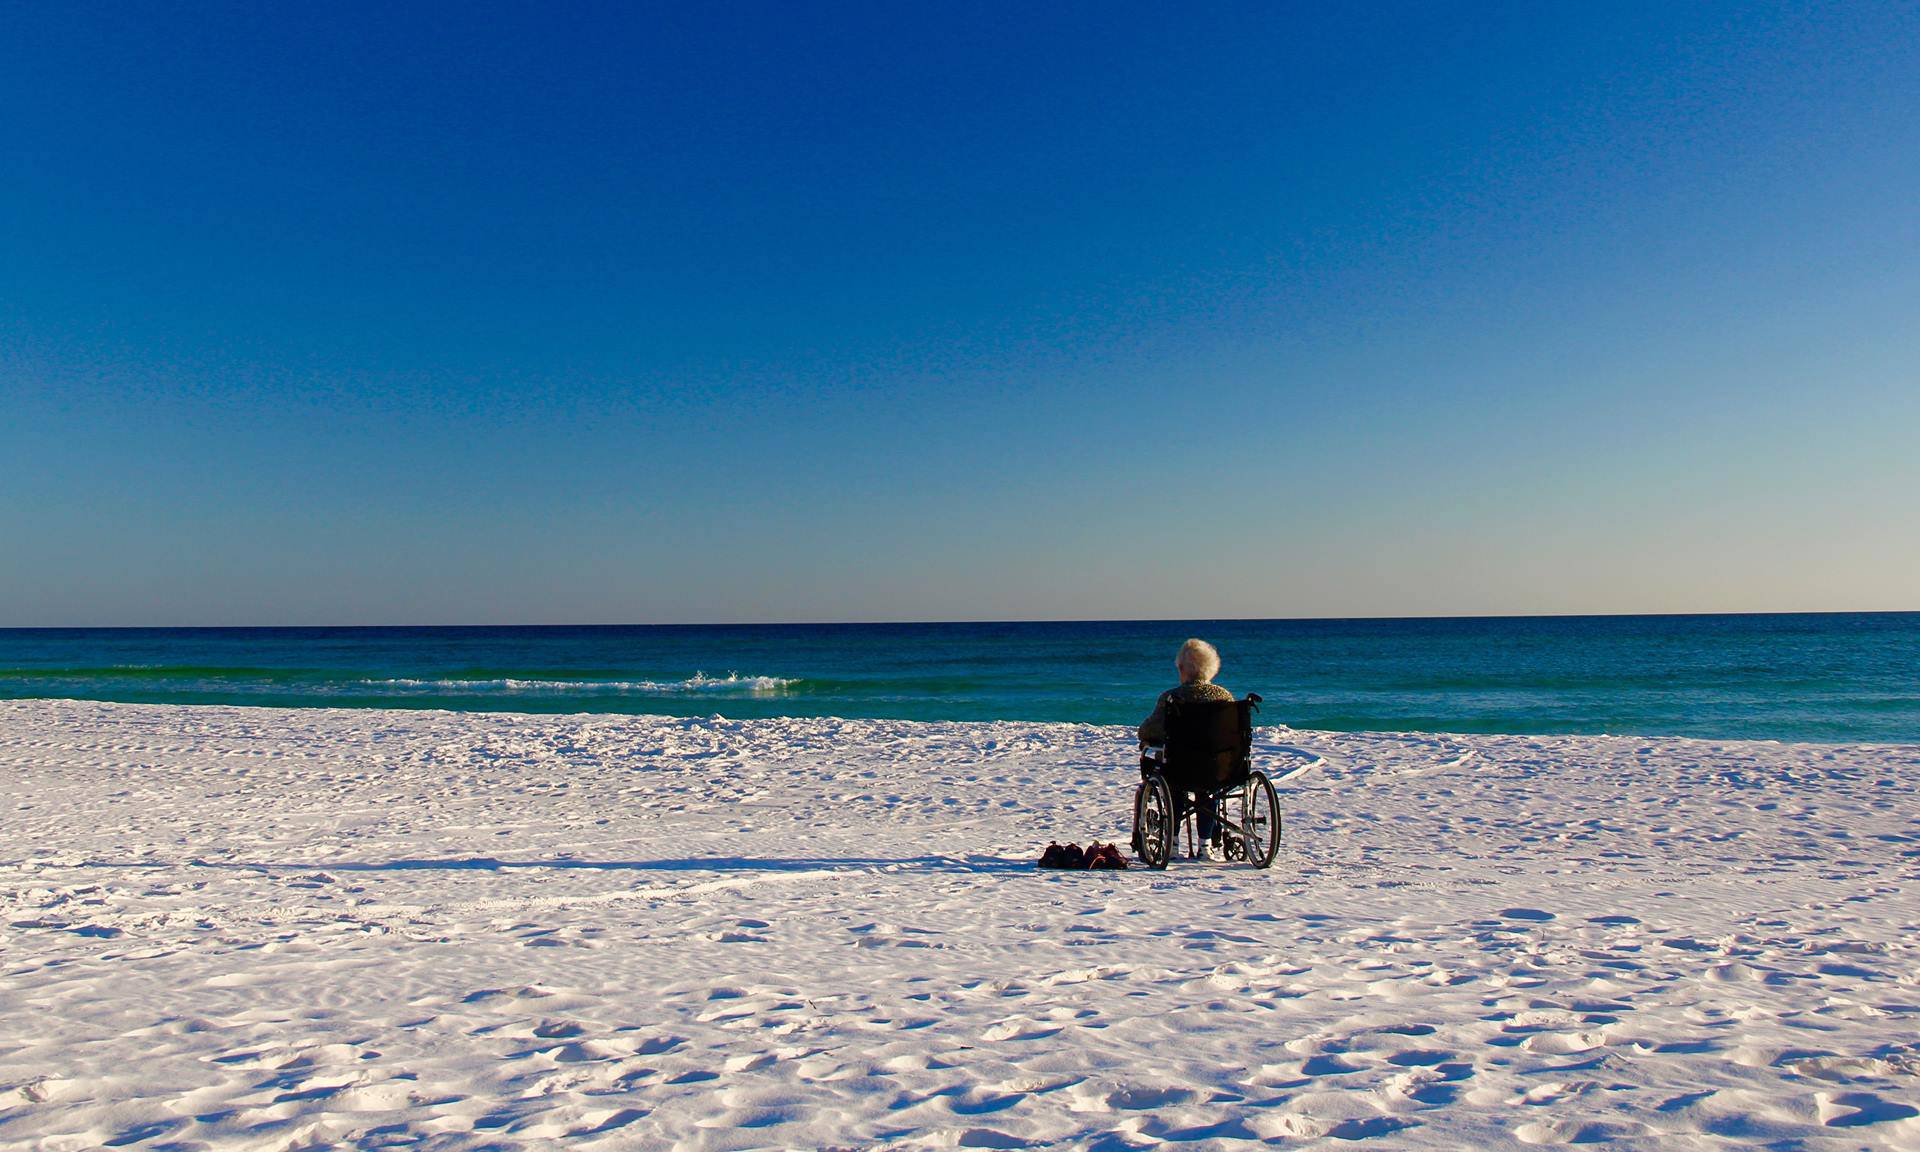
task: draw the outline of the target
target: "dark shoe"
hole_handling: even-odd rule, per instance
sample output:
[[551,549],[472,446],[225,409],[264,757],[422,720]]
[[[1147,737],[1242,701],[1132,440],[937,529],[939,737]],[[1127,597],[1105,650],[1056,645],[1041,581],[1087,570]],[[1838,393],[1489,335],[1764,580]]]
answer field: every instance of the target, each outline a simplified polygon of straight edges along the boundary
[[1082,869],[1086,867],[1086,856],[1083,850],[1075,843],[1070,843],[1062,850],[1060,867],[1071,869]]
[[1041,868],[1056,869],[1064,866],[1062,862],[1063,848],[1056,842],[1050,842],[1036,865]]

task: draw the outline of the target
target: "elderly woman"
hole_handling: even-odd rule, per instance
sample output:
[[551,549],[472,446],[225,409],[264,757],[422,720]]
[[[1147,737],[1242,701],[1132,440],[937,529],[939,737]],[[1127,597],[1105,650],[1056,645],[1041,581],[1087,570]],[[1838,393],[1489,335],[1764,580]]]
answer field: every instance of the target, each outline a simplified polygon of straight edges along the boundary
[[[1232,692],[1211,682],[1220,669],[1220,655],[1211,644],[1196,638],[1185,641],[1177,655],[1175,665],[1180,681],[1178,686],[1161,694],[1151,715],[1139,726],[1138,735],[1143,746],[1165,744],[1165,714],[1169,702],[1232,701]],[[1214,842],[1217,825],[1217,816],[1212,802],[1202,796],[1197,803],[1198,833],[1204,857],[1212,859],[1225,859],[1222,851]],[[1177,808],[1182,802],[1182,797],[1175,798]]]

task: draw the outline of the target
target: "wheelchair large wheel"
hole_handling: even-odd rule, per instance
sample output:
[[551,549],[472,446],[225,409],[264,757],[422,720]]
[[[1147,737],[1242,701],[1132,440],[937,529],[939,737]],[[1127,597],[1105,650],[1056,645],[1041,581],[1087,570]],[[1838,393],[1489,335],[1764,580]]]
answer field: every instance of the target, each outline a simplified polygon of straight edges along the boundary
[[1254,771],[1241,791],[1241,825],[1245,833],[1243,841],[1246,860],[1256,868],[1266,869],[1277,854],[1282,834],[1282,820],[1276,792],[1264,772]]
[[1171,857],[1176,832],[1173,815],[1172,795],[1163,777],[1156,774],[1141,782],[1136,792],[1134,815],[1134,843],[1141,859],[1149,868],[1157,870],[1165,869]]

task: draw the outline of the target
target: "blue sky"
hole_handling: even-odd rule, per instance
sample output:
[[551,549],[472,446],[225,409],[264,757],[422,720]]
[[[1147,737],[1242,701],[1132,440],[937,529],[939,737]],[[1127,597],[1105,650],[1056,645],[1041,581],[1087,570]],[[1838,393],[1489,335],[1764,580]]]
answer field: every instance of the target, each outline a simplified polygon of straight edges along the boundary
[[0,58],[0,625],[551,622],[1280,616],[1920,608],[1920,16],[1911,5],[1218,5],[152,6],[14,8]]

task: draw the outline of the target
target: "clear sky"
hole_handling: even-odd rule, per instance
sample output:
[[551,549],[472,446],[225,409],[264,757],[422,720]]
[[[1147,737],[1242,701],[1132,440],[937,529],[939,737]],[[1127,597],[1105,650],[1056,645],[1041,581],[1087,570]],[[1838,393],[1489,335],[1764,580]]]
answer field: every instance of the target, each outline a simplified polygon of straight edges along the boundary
[[0,31],[0,625],[595,622],[1390,615],[1920,608],[1920,8],[1905,4],[775,4],[539,4],[11,5]]

